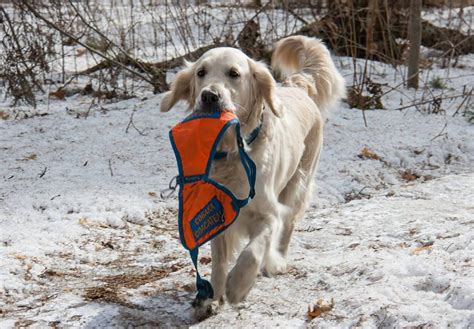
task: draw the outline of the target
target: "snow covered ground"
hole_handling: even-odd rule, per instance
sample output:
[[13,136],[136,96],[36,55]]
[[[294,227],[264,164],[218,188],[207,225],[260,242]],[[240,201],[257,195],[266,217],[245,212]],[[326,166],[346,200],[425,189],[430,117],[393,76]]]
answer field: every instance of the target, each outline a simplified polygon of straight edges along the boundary
[[[436,67],[423,73],[423,85],[438,75],[446,85],[446,89],[410,91],[400,87],[383,97],[386,110],[365,111],[367,128],[360,110],[350,109],[344,104],[334,111],[326,126],[324,149],[315,183],[315,195],[303,221],[299,223],[292,243],[288,273],[274,278],[259,277],[246,302],[236,307],[225,306],[218,314],[202,322],[200,326],[373,327],[445,327],[468,328],[474,326],[474,127],[460,114],[453,117],[463,98],[444,100],[441,114],[427,114],[428,104],[402,110],[398,109],[424,97],[459,95],[464,87],[473,88],[474,56],[466,56],[460,60],[460,68],[441,69]],[[167,135],[169,127],[185,115],[183,105],[167,114],[158,113],[161,95],[143,94],[140,98],[92,107],[90,97],[77,95],[64,101],[44,99],[36,110],[0,104],[0,110],[5,120],[0,120],[0,328],[28,326],[86,327],[182,325],[195,324],[190,303],[194,297],[194,272],[189,258],[179,241],[176,221],[177,199],[162,200],[158,195],[177,171]],[[375,81],[398,86],[404,73],[378,63],[372,66],[371,78]],[[321,300],[334,303],[332,310],[312,320],[307,317],[307,306]],[[352,78],[350,60],[343,58],[336,60],[348,79]],[[210,276],[209,248],[203,250],[203,275]]]

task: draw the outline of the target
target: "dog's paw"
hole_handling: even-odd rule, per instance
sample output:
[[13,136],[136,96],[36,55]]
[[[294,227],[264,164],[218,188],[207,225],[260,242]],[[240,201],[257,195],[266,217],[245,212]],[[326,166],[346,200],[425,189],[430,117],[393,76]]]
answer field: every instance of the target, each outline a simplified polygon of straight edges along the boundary
[[278,253],[277,252],[273,252],[265,258],[264,263],[262,270],[263,275],[270,277],[272,277],[279,274],[283,274],[287,272],[287,262],[285,258]]
[[194,307],[194,316],[198,321],[202,321],[206,319],[211,316],[216,315],[222,304],[218,301],[214,301],[211,299],[207,299],[205,300],[196,302],[193,307]]
[[247,285],[242,285],[242,277],[236,275],[231,272],[228,277],[226,285],[226,295],[227,301],[231,304],[235,304],[239,303],[245,299],[249,292],[253,284]]
[[235,290],[236,289],[229,289],[226,291],[226,295],[227,301],[231,304],[237,304],[241,302],[245,299],[248,294],[249,291],[244,292]]

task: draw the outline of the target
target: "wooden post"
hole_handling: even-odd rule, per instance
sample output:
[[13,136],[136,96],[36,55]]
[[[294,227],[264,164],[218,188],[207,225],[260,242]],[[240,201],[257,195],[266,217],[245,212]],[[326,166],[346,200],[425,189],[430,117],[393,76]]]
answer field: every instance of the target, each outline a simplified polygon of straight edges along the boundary
[[408,88],[418,88],[419,72],[419,64],[420,50],[422,30],[421,19],[421,12],[422,0],[411,0],[410,5],[410,18],[408,36],[409,34],[410,50],[408,60],[408,69],[407,84]]

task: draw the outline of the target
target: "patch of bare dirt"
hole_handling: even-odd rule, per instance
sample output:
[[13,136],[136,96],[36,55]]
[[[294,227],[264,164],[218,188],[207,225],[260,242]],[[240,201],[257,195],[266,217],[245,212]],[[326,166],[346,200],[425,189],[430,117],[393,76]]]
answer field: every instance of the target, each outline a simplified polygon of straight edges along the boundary
[[148,283],[160,280],[168,276],[172,271],[172,269],[165,269],[161,268],[159,269],[153,269],[143,273],[132,273],[107,276],[101,278],[101,281],[106,283],[104,285],[87,288],[85,292],[84,297],[86,300],[97,301],[112,303],[134,308],[137,306],[129,304],[123,297],[120,296],[120,292],[122,288],[131,289],[135,289]]

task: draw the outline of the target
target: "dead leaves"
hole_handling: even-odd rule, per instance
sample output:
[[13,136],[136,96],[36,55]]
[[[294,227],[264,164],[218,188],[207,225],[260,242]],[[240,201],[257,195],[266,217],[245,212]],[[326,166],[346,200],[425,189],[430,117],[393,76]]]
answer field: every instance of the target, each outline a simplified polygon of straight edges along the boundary
[[79,219],[79,224],[86,227],[92,226],[90,222],[89,222],[87,218],[82,217],[82,218]]
[[[430,253],[433,249],[434,243],[436,241],[418,241],[418,239],[416,243],[419,244],[411,250],[410,253],[412,255],[416,255],[420,254],[424,252]],[[405,242],[402,242],[397,245],[401,248],[410,248],[414,246],[409,243]],[[410,236],[411,235],[419,232],[415,229],[411,229],[409,232]]]
[[[399,174],[402,179],[407,182],[411,182],[417,180],[421,178],[426,181],[432,179],[433,177],[429,175],[422,175],[410,169],[405,169],[407,170],[399,171]],[[391,164],[376,153],[371,150],[367,147],[364,147],[357,156],[361,159],[365,159],[381,161],[384,164],[389,167],[391,167]],[[422,151],[415,150],[415,154],[421,153]]]
[[4,111],[0,111],[0,118],[1,120],[5,120],[9,119],[10,115],[9,117],[9,114]]
[[49,97],[53,97],[62,100],[64,100],[66,96],[66,91],[62,88],[60,88],[55,91],[49,93]]
[[307,317],[311,320],[317,317],[319,317],[328,312],[332,310],[334,306],[334,301],[332,298],[330,303],[327,303],[320,299],[316,302],[316,304],[308,306]]
[[408,169],[406,170],[401,172],[401,178],[407,182],[411,182],[416,180],[418,179],[422,179],[425,181],[427,181],[433,179],[433,176],[429,175],[422,175],[412,171],[413,170]]
[[201,257],[199,261],[201,264],[206,265],[210,263],[211,263],[211,258],[209,257]]
[[420,253],[424,251],[430,251],[432,249],[432,245],[428,245],[430,246],[420,246],[415,248],[412,252],[412,254],[416,254]]
[[352,230],[349,228],[342,227],[338,227],[336,228],[340,230],[340,231],[335,233],[336,235],[349,236],[353,234]]
[[16,259],[20,260],[22,261],[27,259],[27,256],[18,254],[13,254],[12,256]]
[[87,51],[87,49],[85,48],[80,48],[76,50],[76,56],[80,57],[80,56],[84,55]]
[[17,320],[14,325],[14,328],[25,328],[30,327],[33,323],[34,325],[35,321],[27,319],[22,319],[24,318]]
[[36,160],[37,158],[37,154],[33,154],[35,153],[31,154],[27,156],[26,156],[21,160],[25,161]]
[[377,160],[381,160],[381,157],[377,155],[377,154],[370,150],[366,147],[364,147],[361,151],[359,155],[358,156],[359,158],[366,159]]
[[408,182],[410,182],[416,180],[421,177],[421,176],[415,173],[410,170],[405,170],[405,171],[401,173],[401,178]]
[[432,250],[434,243],[434,241],[430,241],[422,243],[420,246],[419,246],[415,248],[415,249],[411,251],[411,254],[414,255],[418,254],[424,251],[428,251],[428,252]]
[[363,110],[376,109],[383,109],[384,107],[382,100],[383,92],[382,88],[382,84],[374,82],[368,79],[361,85],[356,85],[348,89],[347,102],[351,108],[355,108]]
[[84,227],[89,228],[95,228],[99,227],[102,228],[106,228],[110,227],[106,224],[101,222],[97,222],[91,221],[87,218],[83,217],[79,219],[79,224]]

